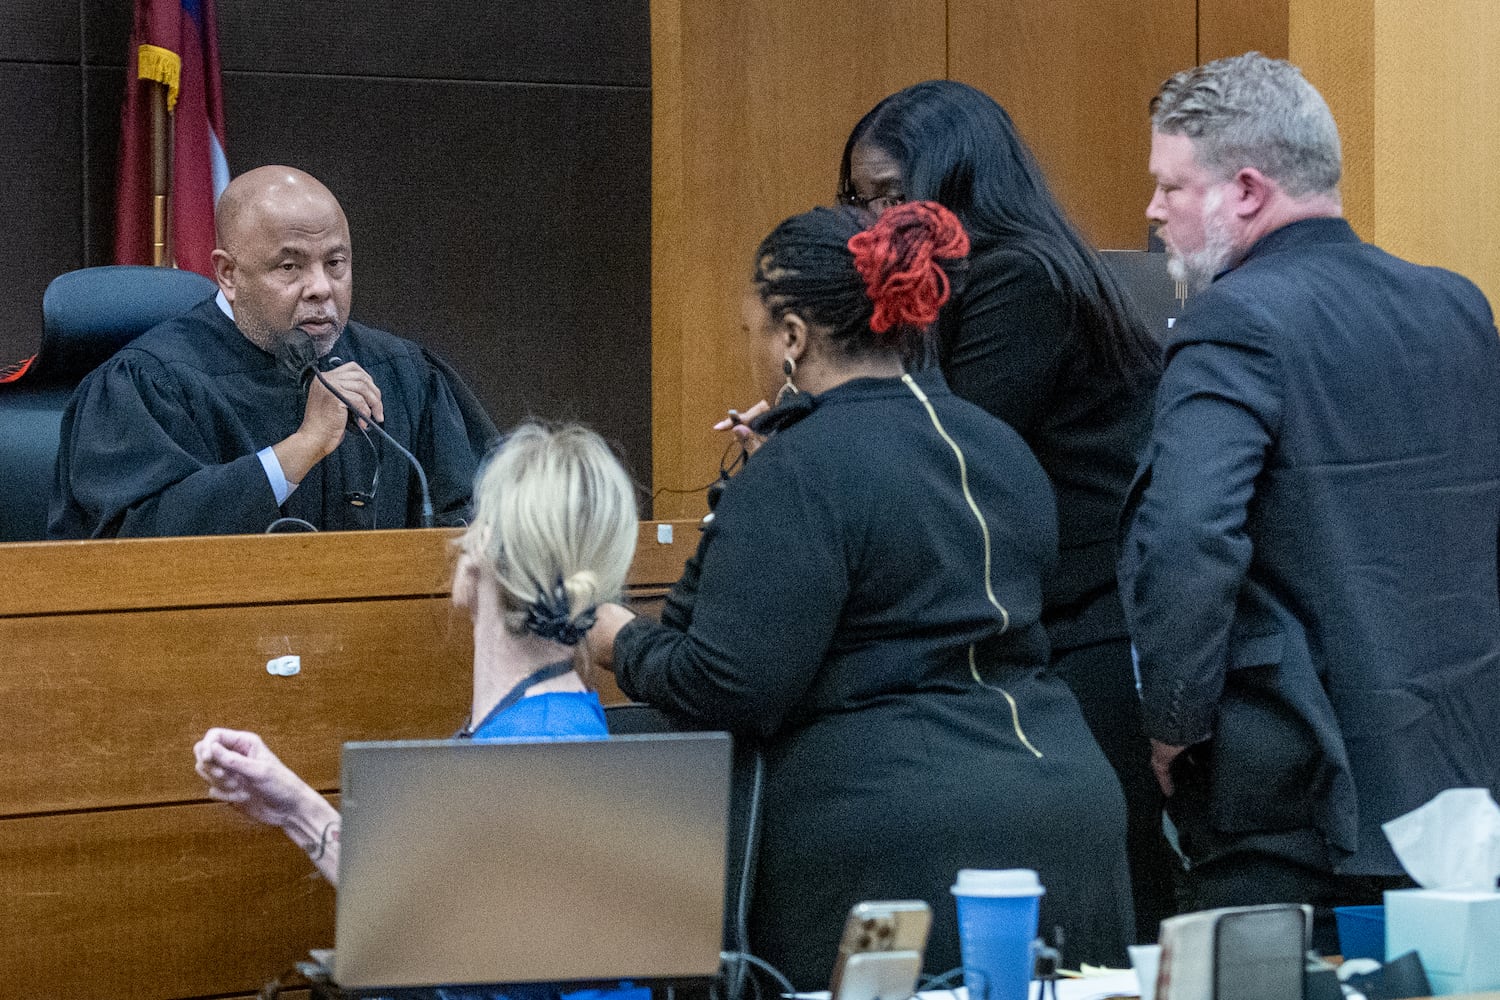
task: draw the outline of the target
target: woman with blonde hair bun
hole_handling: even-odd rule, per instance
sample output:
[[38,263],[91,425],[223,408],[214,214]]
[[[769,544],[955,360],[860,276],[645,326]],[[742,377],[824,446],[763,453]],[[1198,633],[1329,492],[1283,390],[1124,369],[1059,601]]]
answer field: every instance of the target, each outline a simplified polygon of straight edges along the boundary
[[[475,650],[471,715],[458,735],[476,738],[603,738],[606,734],[602,707],[577,670],[583,656],[579,644],[594,623],[597,605],[619,599],[634,552],[638,520],[632,482],[603,440],[594,432],[578,425],[549,426],[533,423],[521,426],[502,441],[478,474],[474,493],[475,519],[457,544],[460,553],[453,580],[453,603],[471,613]],[[337,880],[339,816],[333,806],[282,763],[255,732],[213,728],[194,747],[197,772],[210,783],[209,796],[230,803],[253,819],[281,827],[331,882]]]
[[[478,583],[488,580],[494,584],[495,616],[483,618],[489,629],[502,626],[505,634],[574,647],[593,624],[596,606],[621,594],[635,549],[637,513],[631,482],[601,437],[579,424],[550,428],[530,422],[510,434],[475,478],[475,518],[458,543],[462,554],[454,579],[453,602],[474,612],[492,597]],[[501,635],[481,641],[481,617],[476,615],[476,685],[480,684],[480,649],[497,648]],[[476,707],[483,700],[476,689]]]

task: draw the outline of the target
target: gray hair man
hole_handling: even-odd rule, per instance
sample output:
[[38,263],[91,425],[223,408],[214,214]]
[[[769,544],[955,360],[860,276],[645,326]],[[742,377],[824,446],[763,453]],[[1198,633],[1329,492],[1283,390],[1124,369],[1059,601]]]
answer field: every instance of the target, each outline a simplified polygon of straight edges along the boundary
[[1126,507],[1120,588],[1139,657],[1144,712],[1156,770],[1186,860],[1188,907],[1307,901],[1319,906],[1317,944],[1332,947],[1330,906],[1371,901],[1405,879],[1378,826],[1451,786],[1482,786],[1500,792],[1500,747],[1480,733],[1500,709],[1500,609],[1495,548],[1500,534],[1500,343],[1484,295],[1456,273],[1409,264],[1361,241],[1341,216],[1339,138],[1326,102],[1294,66],[1253,53],[1190,69],[1169,78],[1151,104],[1154,193],[1146,213],[1168,245],[1171,270],[1197,291],[1169,342],[1152,435]]

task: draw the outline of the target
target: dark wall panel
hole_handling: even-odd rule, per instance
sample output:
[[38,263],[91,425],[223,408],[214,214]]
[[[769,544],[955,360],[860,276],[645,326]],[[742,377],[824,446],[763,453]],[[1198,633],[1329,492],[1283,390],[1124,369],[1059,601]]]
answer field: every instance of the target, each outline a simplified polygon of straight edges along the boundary
[[0,245],[0,367],[33,353],[40,339],[42,293],[53,275],[77,267],[82,259],[80,214],[81,196],[81,70],[76,66],[0,62],[0,94],[6,95],[5,113],[0,115],[0,217],[6,221]]
[[492,3],[413,3],[406,0],[334,0],[312,4],[289,4],[267,0],[238,0],[218,5],[224,69],[289,73],[530,82],[565,82],[649,86],[649,10],[647,2],[585,2],[570,0]]
[[87,137],[83,179],[86,189],[83,266],[97,266],[113,263],[115,193],[121,124],[121,109],[124,97],[125,69],[117,66],[84,66],[84,126]]
[[76,2],[57,2],[53,0],[5,0],[4,11],[0,15],[0,61],[55,62],[77,62],[79,50],[79,8]]
[[85,11],[81,29],[82,57],[85,64],[115,66],[124,69],[132,23],[133,0],[80,0]]
[[615,435],[644,483],[650,471],[649,240],[649,92],[625,88],[563,87],[225,73],[231,165],[235,173],[263,163],[286,162],[321,177],[340,198],[350,219],[355,251],[355,318],[413,337],[439,351],[459,369],[503,427],[527,415],[582,419]]

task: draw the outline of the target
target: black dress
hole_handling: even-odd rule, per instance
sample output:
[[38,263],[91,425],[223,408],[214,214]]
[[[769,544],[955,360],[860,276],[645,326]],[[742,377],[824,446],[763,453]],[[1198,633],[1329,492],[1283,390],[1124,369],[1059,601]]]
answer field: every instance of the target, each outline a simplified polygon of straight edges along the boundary
[[[805,989],[826,988],[844,916],[852,904],[864,899],[923,898],[935,911],[926,969],[939,972],[959,965],[955,907],[948,890],[959,867],[1034,867],[1046,886],[1041,925],[1065,927],[1068,961],[1120,962],[1131,924],[1121,791],[1066,688],[1047,671],[1048,649],[1041,621],[1041,578],[1054,559],[1056,541],[1052,494],[1037,463],[1013,431],[949,392],[937,372],[915,376],[933,411],[900,379],[854,379],[816,398],[803,417],[777,432],[728,486],[660,625],[639,617],[620,631],[614,649],[617,678],[626,694],[706,723],[761,737],[768,756],[763,838],[751,915],[751,947]],[[963,476],[988,529],[991,560],[986,588],[986,538],[960,483]]]
[[[316,465],[280,507],[256,453],[292,434],[302,421],[306,393],[272,356],[247,339],[211,298],[182,316],[159,325],[122,348],[81,383],[64,413],[48,530],[51,538],[259,533],[282,515],[298,517],[321,529],[398,528],[418,525],[419,494],[411,467],[394,448],[349,429],[337,450]],[[350,321],[329,354],[360,363],[381,389],[386,431],[414,453],[426,471],[439,524],[466,519],[476,466],[496,431],[479,403],[449,366],[414,343]]]
[[1171,872],[1178,866],[1161,834],[1162,796],[1150,767],[1126,626],[1117,587],[1120,512],[1150,427],[1156,380],[1149,372],[1129,381],[1092,363],[1077,321],[1040,260],[1028,254],[1000,246],[976,250],[962,291],[945,310],[939,325],[938,362],[954,392],[1012,425],[1035,454],[1057,493],[1060,562],[1045,581],[1043,619],[1052,646],[1053,668],[1071,687],[1096,737],[1122,782],[1129,812],[1130,853],[1140,940],[1155,940],[1157,922],[1175,911]]

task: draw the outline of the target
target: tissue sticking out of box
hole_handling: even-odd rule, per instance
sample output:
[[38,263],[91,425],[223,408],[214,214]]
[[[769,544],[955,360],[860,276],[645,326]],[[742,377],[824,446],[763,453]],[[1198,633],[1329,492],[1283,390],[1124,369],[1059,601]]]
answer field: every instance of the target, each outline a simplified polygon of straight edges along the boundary
[[1396,855],[1409,875],[1421,886],[1429,889],[1494,891],[1500,872],[1500,809],[1487,788],[1457,788],[1443,791],[1418,809],[1383,824],[1383,829]]

